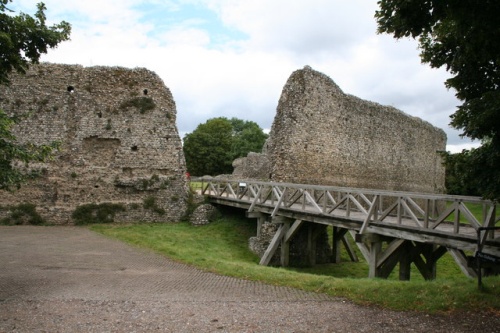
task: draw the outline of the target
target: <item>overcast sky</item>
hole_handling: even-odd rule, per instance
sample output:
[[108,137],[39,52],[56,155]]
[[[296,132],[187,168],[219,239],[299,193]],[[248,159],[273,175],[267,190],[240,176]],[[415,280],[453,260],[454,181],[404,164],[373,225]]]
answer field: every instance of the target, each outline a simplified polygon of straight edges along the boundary
[[[291,73],[307,65],[331,77],[344,92],[385,105],[391,105],[411,115],[419,117],[444,130],[448,137],[447,151],[456,152],[471,146],[470,140],[459,138],[459,132],[449,127],[450,116],[460,102],[443,86],[448,73],[421,65],[416,41],[410,40],[396,40],[388,35],[377,35],[374,14],[377,8],[377,0],[144,0],[43,0],[48,8],[47,15],[49,24],[65,20],[72,24],[71,42],[64,42],[41,60],[68,64],[144,67],[157,73],[172,92],[177,106],[177,126],[182,137],[210,118],[222,116],[255,121],[264,129],[270,129],[282,89]],[[35,11],[38,0],[14,0],[9,8],[32,15]]]

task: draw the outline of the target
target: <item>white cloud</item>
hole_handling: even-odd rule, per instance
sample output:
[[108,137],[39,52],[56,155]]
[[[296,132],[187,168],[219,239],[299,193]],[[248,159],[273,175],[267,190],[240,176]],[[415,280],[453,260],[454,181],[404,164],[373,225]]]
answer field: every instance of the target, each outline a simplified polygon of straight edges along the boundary
[[[51,51],[44,59],[52,62],[135,67],[145,67],[158,73],[172,91],[177,104],[179,132],[190,132],[199,124],[210,118],[219,116],[234,117],[256,121],[262,128],[270,128],[283,85],[294,70],[309,65],[331,77],[346,93],[383,104],[392,105],[409,114],[420,117],[447,131],[449,145],[468,144],[468,140],[459,139],[458,132],[449,128],[449,116],[459,104],[452,91],[447,91],[443,83],[448,76],[444,70],[434,70],[420,63],[416,42],[408,40],[397,41],[386,35],[377,35],[374,14],[377,8],[376,1],[356,0],[190,0],[150,1],[132,0],[80,1],[44,0],[48,8],[47,16],[53,23],[65,19],[73,25],[72,40],[61,44],[58,49]],[[29,13],[33,13],[37,1],[20,0],[13,3]]]

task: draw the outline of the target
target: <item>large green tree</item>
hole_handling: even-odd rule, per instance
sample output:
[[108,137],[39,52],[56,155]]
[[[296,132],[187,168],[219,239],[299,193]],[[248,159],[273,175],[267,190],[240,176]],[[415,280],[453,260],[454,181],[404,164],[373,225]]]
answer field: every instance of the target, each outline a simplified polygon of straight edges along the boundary
[[[69,23],[63,21],[58,24],[49,27],[46,25],[45,6],[42,2],[37,5],[37,11],[33,17],[23,13],[16,15],[7,7],[13,0],[0,0],[0,85],[9,85],[8,76],[13,70],[24,74],[30,63],[39,63],[40,56],[47,52],[49,48],[54,48],[61,42],[69,39],[71,28]],[[31,144],[19,144],[11,131],[17,119],[9,116],[2,110],[0,110],[0,189],[9,189],[13,186],[17,187],[32,174],[14,166],[15,162],[29,163],[35,161],[44,161],[49,157],[55,145],[36,146]]]
[[458,168],[472,177],[465,177],[476,183],[480,194],[488,199],[500,199],[500,24],[500,1],[496,0],[378,0],[379,9],[375,15],[378,25],[378,32],[391,34],[396,38],[410,37],[418,40],[421,51],[421,61],[435,68],[445,67],[452,76],[444,83],[447,87],[455,90],[457,98],[463,102],[451,117],[451,125],[462,131],[462,135],[483,141],[482,146],[472,151],[465,151],[455,159],[462,166]]
[[250,152],[259,152],[261,151],[267,136],[255,122],[241,120],[236,118],[228,119],[224,117],[208,119],[207,122],[198,126],[192,133],[185,135],[183,148],[188,171],[194,176],[227,174],[233,172],[232,163],[234,159],[245,156]]

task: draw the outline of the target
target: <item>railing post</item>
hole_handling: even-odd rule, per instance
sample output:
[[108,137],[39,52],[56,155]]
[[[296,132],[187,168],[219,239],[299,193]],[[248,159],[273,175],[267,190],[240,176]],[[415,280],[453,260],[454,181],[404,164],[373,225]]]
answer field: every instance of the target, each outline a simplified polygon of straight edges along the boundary
[[425,210],[424,219],[424,228],[427,229],[428,229],[429,225],[429,213],[430,215],[429,209],[430,203],[430,199],[425,199],[425,207],[424,212]]

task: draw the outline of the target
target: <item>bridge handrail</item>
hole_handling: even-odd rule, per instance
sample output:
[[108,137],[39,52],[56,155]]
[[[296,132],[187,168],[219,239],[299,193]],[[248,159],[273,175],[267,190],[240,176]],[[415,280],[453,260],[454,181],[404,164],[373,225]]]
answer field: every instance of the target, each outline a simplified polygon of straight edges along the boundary
[[[230,179],[206,177],[202,177],[195,180],[202,183],[202,194],[218,197],[226,197],[235,200],[244,200],[252,202],[249,208],[250,212],[258,205],[273,205],[273,216],[282,208],[291,208],[300,204],[320,214],[350,218],[356,213],[356,219],[364,221],[359,233],[364,233],[371,224],[376,223],[406,224],[421,229],[436,229],[453,224],[452,234],[459,234],[464,225],[470,225],[476,230],[481,227],[492,227],[500,220],[497,216],[495,202],[478,197],[382,190],[303,184],[258,181],[245,179]],[[483,210],[481,218],[477,219],[464,203],[482,204]],[[494,232],[488,235],[483,235],[482,242],[494,238]],[[449,220],[452,215],[453,220]]]
[[363,188],[357,188],[323,185],[300,184],[296,183],[274,182],[270,182],[242,179],[227,179],[212,177],[200,177],[198,178],[193,178],[192,181],[197,181],[207,183],[234,183],[241,184],[239,183],[262,185],[276,186],[317,190],[327,190],[343,192],[357,192],[375,195],[380,194],[386,196],[409,196],[414,198],[453,201],[461,201],[473,203],[482,203],[493,204],[492,200],[486,200],[480,197],[474,196],[467,196],[443,194],[426,193],[418,192],[395,191],[387,190],[379,190]]

